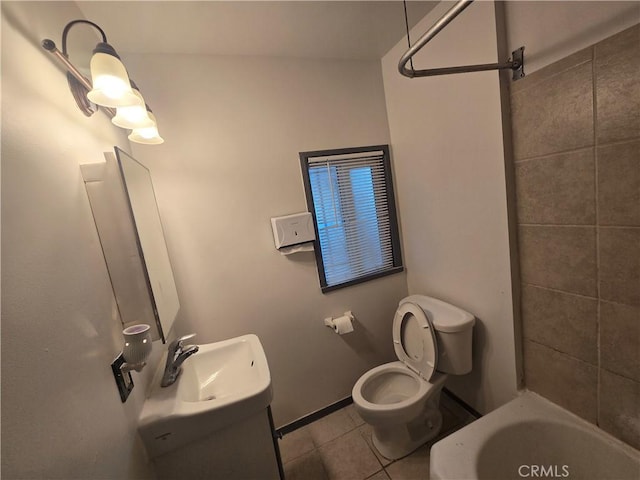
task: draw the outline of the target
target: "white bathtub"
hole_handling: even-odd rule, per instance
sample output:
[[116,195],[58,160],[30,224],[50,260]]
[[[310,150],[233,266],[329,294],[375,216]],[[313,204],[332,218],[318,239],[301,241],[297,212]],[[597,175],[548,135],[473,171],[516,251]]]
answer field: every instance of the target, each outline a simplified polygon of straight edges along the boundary
[[430,456],[430,479],[437,480],[479,479],[483,480],[557,478],[571,480],[640,480],[640,452],[621,442],[594,426],[532,392],[525,392],[521,396],[434,444]]

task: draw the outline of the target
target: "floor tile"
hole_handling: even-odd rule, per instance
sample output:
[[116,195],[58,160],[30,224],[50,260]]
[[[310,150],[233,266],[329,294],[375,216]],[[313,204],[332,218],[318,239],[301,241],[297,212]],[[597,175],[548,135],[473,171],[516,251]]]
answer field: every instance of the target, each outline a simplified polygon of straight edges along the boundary
[[389,480],[389,476],[387,474],[385,470],[381,470],[381,471],[377,473],[372,476],[367,478],[367,480]]
[[367,443],[367,444],[377,458],[380,463],[384,466],[389,465],[392,461],[381,455],[373,445],[372,436],[372,428],[369,424],[365,424],[360,426],[358,430]]
[[335,439],[344,434],[354,429],[356,426],[350,415],[343,408],[312,423],[307,427],[316,447],[319,447],[330,441]]
[[443,428],[440,435],[408,456],[396,461],[387,459],[378,453],[371,440],[372,427],[363,421],[352,404],[348,406],[284,436],[279,442],[287,480],[404,480],[428,480],[429,470],[429,449],[433,443],[465,425],[473,417],[457,402],[443,393],[440,408],[443,413]]
[[440,408],[443,417],[443,421],[440,433],[442,434],[446,434],[458,428],[462,423],[462,419],[457,416],[450,410],[446,407],[441,405]]
[[283,464],[286,463],[304,454],[314,450],[315,446],[309,432],[308,427],[304,427],[287,434],[282,437],[279,441],[279,446]]
[[364,425],[365,421],[361,418],[356,409],[354,404],[351,404],[344,408],[345,411],[350,417],[353,421],[356,426]]
[[429,450],[425,445],[411,454],[393,463],[387,467],[385,469],[391,480],[406,480],[429,479]]
[[358,431],[354,430],[326,444],[318,450],[330,480],[364,480],[382,469],[382,466]]
[[324,468],[322,459],[318,451],[314,450],[290,462],[284,464],[285,479],[290,480],[328,480],[328,475]]

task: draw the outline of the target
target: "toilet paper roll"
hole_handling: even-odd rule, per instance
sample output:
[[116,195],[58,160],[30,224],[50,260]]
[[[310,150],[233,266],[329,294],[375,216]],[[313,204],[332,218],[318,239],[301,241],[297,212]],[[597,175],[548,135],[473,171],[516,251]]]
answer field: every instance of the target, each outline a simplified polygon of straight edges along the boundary
[[354,317],[350,314],[346,314],[343,316],[339,317],[332,320],[332,327],[335,332],[340,335],[346,334],[354,331],[352,321]]

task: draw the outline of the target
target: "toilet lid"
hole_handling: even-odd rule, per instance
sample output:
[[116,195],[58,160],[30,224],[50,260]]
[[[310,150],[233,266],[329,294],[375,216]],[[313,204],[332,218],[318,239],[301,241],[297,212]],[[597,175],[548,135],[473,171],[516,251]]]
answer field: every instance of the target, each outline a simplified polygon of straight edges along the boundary
[[438,357],[436,335],[432,322],[420,307],[413,303],[408,302],[400,305],[396,312],[393,323],[393,336],[394,348],[398,359],[423,378],[429,381],[437,367],[437,361]]

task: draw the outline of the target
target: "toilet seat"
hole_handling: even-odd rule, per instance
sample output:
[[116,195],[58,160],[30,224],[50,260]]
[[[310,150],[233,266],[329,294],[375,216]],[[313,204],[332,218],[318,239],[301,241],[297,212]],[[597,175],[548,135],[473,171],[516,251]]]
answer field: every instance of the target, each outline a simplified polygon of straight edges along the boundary
[[438,356],[436,334],[432,321],[419,306],[413,303],[407,302],[400,305],[396,312],[393,322],[393,340],[395,353],[400,361],[426,381],[430,381],[437,367]]

